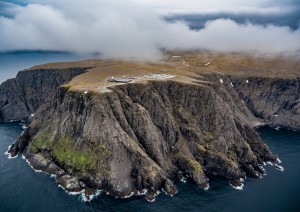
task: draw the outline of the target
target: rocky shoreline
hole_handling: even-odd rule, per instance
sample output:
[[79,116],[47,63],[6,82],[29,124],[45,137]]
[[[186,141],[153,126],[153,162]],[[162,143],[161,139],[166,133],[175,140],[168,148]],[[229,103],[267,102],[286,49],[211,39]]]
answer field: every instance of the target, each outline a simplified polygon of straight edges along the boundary
[[[216,176],[223,178],[236,188],[242,188],[242,179],[249,177],[257,178],[265,174],[263,165],[268,162],[280,169],[279,160],[262,141],[254,128],[259,122],[272,126],[280,126],[299,129],[300,125],[299,78],[282,80],[277,78],[245,77],[203,72],[201,77],[206,83],[191,83],[181,82],[171,79],[138,83],[122,84],[110,87],[103,92],[74,90],[68,86],[52,85],[47,89],[47,93],[35,108],[22,110],[17,113],[21,120],[28,119],[28,127],[8,152],[12,158],[21,152],[32,167],[55,176],[58,184],[68,191],[85,193],[86,199],[100,190],[110,195],[122,198],[144,194],[147,200],[153,201],[158,192],[163,191],[171,196],[177,193],[176,180],[185,179],[206,190],[209,186],[209,177]],[[14,90],[2,84],[0,88],[0,105],[13,105],[15,97],[9,99],[6,90]],[[2,106],[1,114],[2,120],[7,120],[13,113]],[[35,89],[36,84],[29,85],[25,90]],[[74,71],[71,75],[65,79],[74,78]],[[43,90],[37,89],[34,97]],[[27,109],[30,101],[24,100]],[[78,74],[86,69],[78,69]],[[43,83],[43,87],[48,87],[47,83]],[[296,98],[291,95],[297,92]]]

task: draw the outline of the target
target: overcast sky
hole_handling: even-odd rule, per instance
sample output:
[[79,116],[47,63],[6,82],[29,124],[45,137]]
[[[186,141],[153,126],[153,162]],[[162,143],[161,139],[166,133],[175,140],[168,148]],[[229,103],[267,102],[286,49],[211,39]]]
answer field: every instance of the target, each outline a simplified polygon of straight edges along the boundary
[[161,48],[186,50],[191,49],[205,49],[219,51],[243,51],[247,52],[299,54],[300,48],[300,4],[298,0],[254,0],[250,1],[230,0],[108,0],[16,0],[14,1],[0,1],[0,51],[31,50],[41,50],[64,51],[82,53],[101,53],[104,57],[123,58],[151,58],[158,56]]

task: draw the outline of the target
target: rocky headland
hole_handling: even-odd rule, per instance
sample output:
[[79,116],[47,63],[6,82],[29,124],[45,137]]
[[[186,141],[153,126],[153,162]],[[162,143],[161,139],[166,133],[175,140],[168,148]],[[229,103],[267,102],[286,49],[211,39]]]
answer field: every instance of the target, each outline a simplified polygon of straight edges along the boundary
[[[259,58],[247,56],[191,53],[181,53],[180,59],[164,61],[136,62],[112,61],[108,60],[50,64],[39,66],[20,72],[16,78],[4,82],[0,87],[0,121],[21,120],[27,121],[28,127],[16,142],[8,149],[12,157],[21,152],[34,168],[56,175],[57,183],[69,191],[78,192],[84,190],[88,195],[100,189],[114,196],[121,197],[144,193],[150,201],[154,198],[157,191],[162,190],[171,195],[178,192],[174,181],[185,178],[202,188],[208,188],[210,176],[218,176],[230,181],[234,186],[239,186],[241,177],[259,177],[264,173],[263,164],[268,161],[276,166],[278,159],[263,142],[255,131],[255,127],[263,124],[300,130],[300,74],[298,61],[281,58]],[[125,75],[133,80],[127,83],[107,82],[108,77],[122,77]],[[279,61],[272,71],[268,70]]]

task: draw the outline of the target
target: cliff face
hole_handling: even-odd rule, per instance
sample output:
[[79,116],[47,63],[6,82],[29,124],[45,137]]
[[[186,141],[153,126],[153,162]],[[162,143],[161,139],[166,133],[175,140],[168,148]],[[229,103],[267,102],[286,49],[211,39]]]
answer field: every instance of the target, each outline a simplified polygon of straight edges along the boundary
[[[20,72],[16,78],[4,82],[0,87],[0,121],[19,120],[27,120],[31,113],[35,113],[34,117],[28,120],[29,127],[9,150],[12,157],[22,152],[34,168],[56,175],[57,182],[69,191],[80,191],[84,189],[88,194],[96,189],[102,189],[113,195],[122,196],[147,191],[147,198],[152,199],[157,190],[162,189],[172,195],[176,192],[175,179],[186,177],[200,187],[207,187],[210,176],[219,176],[230,181],[233,185],[238,185],[244,176],[259,177],[264,172],[261,166],[266,160],[276,164],[276,158],[258,136],[253,127],[261,123],[298,129],[300,128],[299,78],[278,78],[224,74],[215,71],[198,69],[185,63],[171,64],[160,63],[145,66],[111,61],[92,62],[99,66],[82,75],[89,67],[68,68],[60,69],[50,68],[46,69],[40,68],[33,70]],[[134,75],[144,69],[143,74],[150,74],[152,70],[167,69],[169,76],[175,75],[180,77],[161,80],[150,80],[148,76],[134,82],[120,85],[107,84],[102,81],[112,73],[123,75],[124,70]],[[186,67],[192,69],[185,75],[180,75]],[[64,85],[77,75],[74,84]]]
[[0,121],[23,120],[27,120],[30,115],[34,113],[37,109],[54,90],[59,86],[71,80],[75,76],[84,72],[87,68],[71,68],[69,69],[39,69],[27,71],[23,71],[19,72],[16,78],[7,80],[1,84],[0,89]]
[[243,77],[235,78],[231,79],[239,96],[245,103],[245,104],[258,119],[262,122],[272,126],[280,126],[300,130],[300,78],[298,77],[282,79],[284,78],[273,78],[253,77],[249,78]]
[[190,84],[171,81],[163,81],[128,84],[110,87],[110,91],[105,93],[95,92],[84,93],[61,87],[52,98],[40,107],[29,127],[17,142],[11,147],[10,154],[15,155],[22,151],[34,167],[57,175],[57,181],[69,190],[74,191],[90,188],[104,189],[114,195],[122,196],[147,189],[149,198],[158,190],[162,188],[169,194],[175,194],[176,188],[173,181],[179,177],[186,176],[194,183],[202,187],[207,186],[209,177],[213,175],[220,176],[237,183],[239,179],[248,176],[259,177],[263,172],[261,166],[264,161],[276,162],[276,158],[261,140],[250,124],[255,118],[247,109],[238,98],[237,92],[228,85],[228,78],[224,79],[224,85],[217,82],[220,76],[215,76],[210,79],[215,82],[210,85]]

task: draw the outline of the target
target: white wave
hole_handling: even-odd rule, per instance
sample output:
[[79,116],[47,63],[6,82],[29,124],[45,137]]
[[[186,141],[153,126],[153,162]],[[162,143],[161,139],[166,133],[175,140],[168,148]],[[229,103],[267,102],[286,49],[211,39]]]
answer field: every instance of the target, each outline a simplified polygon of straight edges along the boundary
[[182,177],[180,180],[181,182],[186,183],[187,182],[187,178],[183,176]]
[[10,120],[9,122],[11,123],[16,122],[18,122],[18,120]]
[[210,186],[208,182],[207,186],[204,187],[204,190],[207,191],[210,189]]
[[72,192],[65,189],[62,185],[58,184],[58,187],[62,189],[68,194],[73,196],[78,195],[79,195],[85,192],[84,188],[82,191],[76,192]]
[[162,187],[162,191],[167,195],[170,195],[165,191]]
[[80,199],[84,202],[90,202],[95,198],[101,194],[101,190],[96,190],[96,192],[94,194],[88,195],[85,194],[85,190],[84,189],[82,193],[81,191],[81,194]]
[[277,163],[282,163],[282,161],[277,157],[276,159]]
[[230,183],[229,182],[230,186],[231,186],[235,189],[239,190],[243,190],[244,184],[242,182],[240,186],[234,186]]
[[153,199],[149,200],[151,199],[146,198],[147,201],[152,203],[155,202],[156,198],[161,192],[158,190],[157,191],[153,196]]
[[151,199],[148,199],[146,198],[147,201],[152,203],[155,202],[156,199],[155,198],[150,200]]
[[44,172],[42,170],[38,170],[33,167],[30,163],[28,159],[23,155],[22,154],[22,159],[24,159],[29,166],[36,172],[39,173]]
[[11,154],[7,153],[10,155],[8,155],[8,159],[13,159],[18,157],[18,155],[17,155],[13,157],[12,158]]
[[264,172],[264,174],[260,174],[266,176],[266,171],[263,166],[259,166]]
[[147,189],[143,189],[142,192],[138,191],[137,194],[138,196],[142,196],[148,193],[148,190]]
[[270,162],[266,162],[270,165],[273,166],[277,169],[281,171],[284,171],[284,167],[279,165],[275,163]]
[[6,152],[3,154],[8,156],[8,159],[13,159],[19,156],[17,155],[13,157],[11,155],[9,152],[10,147],[11,149],[12,143],[8,148]]
[[274,167],[279,170],[281,171],[285,171],[284,170],[283,166],[277,165],[279,164],[274,164]]
[[132,192],[130,194],[120,198],[125,199],[126,199],[131,197],[136,193]]

